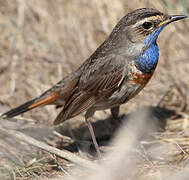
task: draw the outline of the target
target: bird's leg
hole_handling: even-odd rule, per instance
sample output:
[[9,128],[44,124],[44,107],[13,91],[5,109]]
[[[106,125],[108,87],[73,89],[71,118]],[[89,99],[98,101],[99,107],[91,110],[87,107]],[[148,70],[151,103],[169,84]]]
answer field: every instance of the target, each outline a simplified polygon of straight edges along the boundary
[[121,121],[119,117],[119,112],[120,106],[115,107],[111,108],[111,113],[113,118],[114,118],[120,125]]
[[98,144],[96,140],[95,134],[92,126],[91,121],[95,112],[94,111],[89,109],[86,113],[85,116],[85,120],[87,124],[88,128],[90,132],[91,137],[94,144],[95,148],[97,152],[98,157],[101,158],[101,155]]

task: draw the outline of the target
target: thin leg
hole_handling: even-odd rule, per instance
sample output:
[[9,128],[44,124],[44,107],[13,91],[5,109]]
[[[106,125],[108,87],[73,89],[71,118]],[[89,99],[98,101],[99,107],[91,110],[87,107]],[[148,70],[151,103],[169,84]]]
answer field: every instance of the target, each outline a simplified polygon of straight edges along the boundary
[[94,111],[90,110],[88,110],[85,115],[85,120],[87,124],[88,128],[90,132],[91,137],[94,145],[97,152],[97,154],[100,160],[101,156],[101,155],[98,144],[96,140],[95,134],[91,123],[90,121],[92,120],[94,113]]
[[119,116],[119,112],[120,106],[115,107],[111,108],[111,111],[112,117],[120,123],[121,123]]

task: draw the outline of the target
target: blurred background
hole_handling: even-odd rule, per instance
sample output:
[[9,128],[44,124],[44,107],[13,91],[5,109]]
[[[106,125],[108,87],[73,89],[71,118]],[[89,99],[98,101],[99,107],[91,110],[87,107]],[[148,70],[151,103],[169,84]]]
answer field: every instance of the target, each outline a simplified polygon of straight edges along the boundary
[[[0,114],[39,95],[74,70],[91,55],[100,44],[104,41],[118,21],[127,13],[137,8],[148,7],[155,8],[165,13],[172,14],[188,14],[189,10],[189,0],[134,0],[130,1],[126,0],[52,0],[0,0]],[[189,100],[187,95],[189,88],[189,22],[187,19],[170,25],[161,34],[158,40],[160,51],[160,57],[158,66],[154,75],[151,81],[139,95],[128,103],[121,107],[121,114],[125,114],[137,111],[138,108],[151,106],[165,108],[176,112],[175,117],[170,117],[176,121],[170,121],[170,127],[166,129],[169,132],[176,132],[175,137],[182,132],[186,132],[181,138],[188,138],[188,124],[189,109],[187,106]],[[25,119],[24,123],[19,121],[13,123],[9,122],[8,126],[15,129],[21,129],[27,133],[31,131],[31,135],[41,137],[41,133],[45,136],[53,130],[52,123],[59,111],[50,106],[34,110],[23,115]],[[13,177],[5,175],[7,171],[20,167],[20,163],[16,163],[12,159],[16,157],[16,162],[26,162],[22,160],[30,151],[35,155],[42,156],[37,150],[33,150],[27,146],[19,147],[16,141],[12,142],[10,137],[1,136],[0,145],[0,156],[4,159],[0,163],[4,179]],[[104,112],[96,112],[95,117],[96,121],[108,118],[110,114],[108,110]],[[70,121],[71,127],[79,126],[77,122],[84,123],[83,115],[80,115]],[[35,177],[32,173],[23,173],[15,173],[15,177],[22,179]],[[42,171],[38,171],[38,177],[44,172],[48,172],[48,168]],[[7,155],[7,149],[11,151],[12,155]],[[189,144],[183,143],[183,146],[187,148]],[[48,155],[48,161],[52,160],[50,155]],[[63,129],[67,127],[63,124]],[[23,154],[18,154],[21,150]]]

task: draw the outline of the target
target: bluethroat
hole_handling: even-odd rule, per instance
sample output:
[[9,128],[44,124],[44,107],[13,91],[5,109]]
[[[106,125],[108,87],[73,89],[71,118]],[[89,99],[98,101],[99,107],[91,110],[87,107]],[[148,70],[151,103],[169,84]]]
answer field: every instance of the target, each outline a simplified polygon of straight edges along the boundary
[[157,65],[159,56],[159,49],[156,41],[160,33],[168,24],[178,20],[188,17],[184,15],[170,15],[164,14],[155,9],[146,8],[142,8],[129,13],[120,20],[109,36],[96,50],[78,69],[67,76],[51,88],[36,98],[26,103],[3,114],[2,117],[7,118],[11,118],[27,111],[43,105],[54,105],[57,107],[62,107],[62,110],[56,118],[54,122],[55,125],[59,124],[85,111],[85,119],[89,129],[94,144],[98,154],[100,157],[100,153],[91,123],[90,123],[96,110],[100,110],[111,109],[112,116],[116,119],[118,119],[119,109],[120,105],[126,103],[143,89],[152,76]]

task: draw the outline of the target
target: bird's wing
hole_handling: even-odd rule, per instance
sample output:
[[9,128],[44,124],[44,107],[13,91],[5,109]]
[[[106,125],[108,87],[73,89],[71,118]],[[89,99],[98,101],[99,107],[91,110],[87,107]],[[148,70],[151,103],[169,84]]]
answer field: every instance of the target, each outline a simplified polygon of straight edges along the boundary
[[108,57],[99,59],[95,61],[94,59],[92,60],[88,60],[88,63],[86,63],[84,68],[82,68],[82,73],[79,80],[77,88],[73,92],[69,99],[66,103],[63,110],[62,111],[57,117],[54,123],[58,124],[62,122],[67,119],[71,118],[83,112],[93,106],[97,101],[106,96],[109,96],[115,89],[119,87],[124,78],[123,76],[127,73],[124,72],[125,63],[121,58],[117,58],[112,56]]

